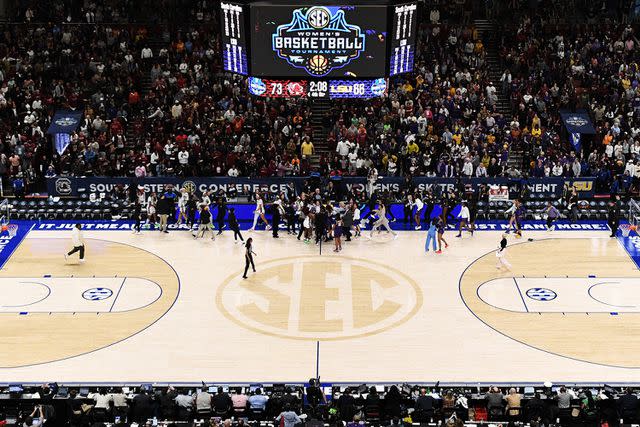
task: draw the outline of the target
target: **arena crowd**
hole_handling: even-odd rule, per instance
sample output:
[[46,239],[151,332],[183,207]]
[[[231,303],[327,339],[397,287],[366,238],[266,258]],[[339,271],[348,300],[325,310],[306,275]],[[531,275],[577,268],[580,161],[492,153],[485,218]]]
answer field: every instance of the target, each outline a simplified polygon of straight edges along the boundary
[[[552,25],[540,9],[522,15],[520,20],[494,34],[483,34],[463,15],[463,25],[453,21],[454,12],[438,2],[428,2],[419,31],[419,52],[414,73],[390,80],[389,96],[364,102],[352,101],[334,102],[321,121],[329,137],[315,148],[311,107],[307,99],[267,99],[248,96],[246,78],[222,73],[215,19],[200,2],[183,12],[194,20],[177,29],[153,24],[122,24],[131,13],[131,1],[113,1],[100,4],[88,2],[70,15],[67,3],[47,8],[29,1],[20,12],[27,24],[5,24],[0,39],[0,132],[0,173],[11,181],[18,179],[33,186],[52,176],[304,176],[315,170],[325,176],[365,176],[375,169],[380,176],[490,177],[596,176],[601,189],[636,193],[640,174],[638,52],[634,26],[615,21],[604,30],[597,24]],[[55,110],[67,108],[83,111],[83,121],[64,153],[56,153],[46,133]],[[588,109],[593,119],[597,134],[583,138],[581,150],[576,151],[560,119],[559,110]],[[496,47],[502,73],[499,82],[492,79],[487,55],[488,43]],[[512,151],[524,152],[524,164],[509,164]],[[508,98],[510,109],[501,107],[500,95]]]

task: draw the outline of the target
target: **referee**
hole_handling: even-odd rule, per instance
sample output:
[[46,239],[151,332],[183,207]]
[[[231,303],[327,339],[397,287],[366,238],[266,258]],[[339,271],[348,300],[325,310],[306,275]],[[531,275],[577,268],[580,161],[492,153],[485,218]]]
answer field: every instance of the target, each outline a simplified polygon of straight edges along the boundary
[[252,249],[252,244],[253,238],[248,238],[245,244],[246,251],[245,254],[245,268],[243,276],[242,275],[243,279],[247,279],[247,273],[250,265],[254,273],[256,272],[253,256],[257,255]]

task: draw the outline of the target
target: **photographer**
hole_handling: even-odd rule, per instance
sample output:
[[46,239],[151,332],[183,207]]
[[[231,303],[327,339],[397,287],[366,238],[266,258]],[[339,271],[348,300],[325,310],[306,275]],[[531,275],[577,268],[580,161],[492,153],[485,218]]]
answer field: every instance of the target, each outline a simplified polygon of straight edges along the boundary
[[[23,421],[23,427],[41,427],[44,422],[44,418],[42,405],[37,405],[29,416],[25,417]],[[39,416],[35,417],[37,413]]]

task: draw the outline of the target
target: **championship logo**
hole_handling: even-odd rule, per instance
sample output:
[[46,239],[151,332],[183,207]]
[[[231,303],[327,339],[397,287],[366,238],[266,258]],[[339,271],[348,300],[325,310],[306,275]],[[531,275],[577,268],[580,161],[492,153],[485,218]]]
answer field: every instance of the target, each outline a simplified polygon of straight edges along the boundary
[[78,122],[78,120],[72,117],[62,117],[58,119],[56,119],[55,124],[59,126],[68,127],[76,125]]
[[578,127],[582,127],[587,125],[588,121],[585,119],[579,116],[571,116],[566,119],[566,123],[573,126]]
[[359,26],[349,25],[346,21],[344,11],[336,7],[312,7],[294,10],[292,21],[284,25],[279,25],[272,37],[272,47],[279,57],[286,60],[292,66],[303,69],[312,76],[324,76],[328,74],[334,69],[344,67],[359,56],[365,49],[365,35]]

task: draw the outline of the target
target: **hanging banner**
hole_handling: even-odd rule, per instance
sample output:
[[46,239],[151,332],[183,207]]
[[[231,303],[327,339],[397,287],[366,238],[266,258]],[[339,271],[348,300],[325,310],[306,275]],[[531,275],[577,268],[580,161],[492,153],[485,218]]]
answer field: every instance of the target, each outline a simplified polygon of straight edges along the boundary
[[80,124],[83,113],[82,111],[64,110],[57,110],[46,133],[53,135],[58,134],[70,134],[76,131]]
[[560,111],[560,115],[567,130],[570,134],[578,133],[579,134],[595,134],[595,129],[589,115],[586,110],[579,110],[576,112]]
[[[200,177],[196,178],[162,177],[155,177],[139,179],[126,177],[120,178],[96,177],[83,178],[65,177],[56,177],[47,179],[48,195],[66,197],[77,197],[82,194],[92,195],[109,194],[121,187],[142,186],[147,193],[164,191],[166,186],[170,185],[177,189],[184,188],[199,195],[205,191],[217,192],[222,191],[229,195],[247,195],[257,191],[272,194],[294,190],[299,195],[308,184],[333,182],[336,194],[340,196],[352,193],[366,193],[367,179],[363,177],[348,177],[325,180],[319,177],[257,178]],[[471,178],[467,179],[418,177],[412,179],[411,184],[417,191],[423,193],[429,190],[436,197],[462,186],[466,193],[476,192],[483,186],[500,188],[500,197],[504,198],[504,186],[512,198],[519,197],[523,184],[527,186],[530,197],[558,198],[562,196],[565,184],[575,187],[581,198],[593,198],[595,178],[588,177],[574,178],[532,178],[527,180],[504,178]],[[403,177],[380,177],[373,187],[376,192],[400,193],[406,190]]]

